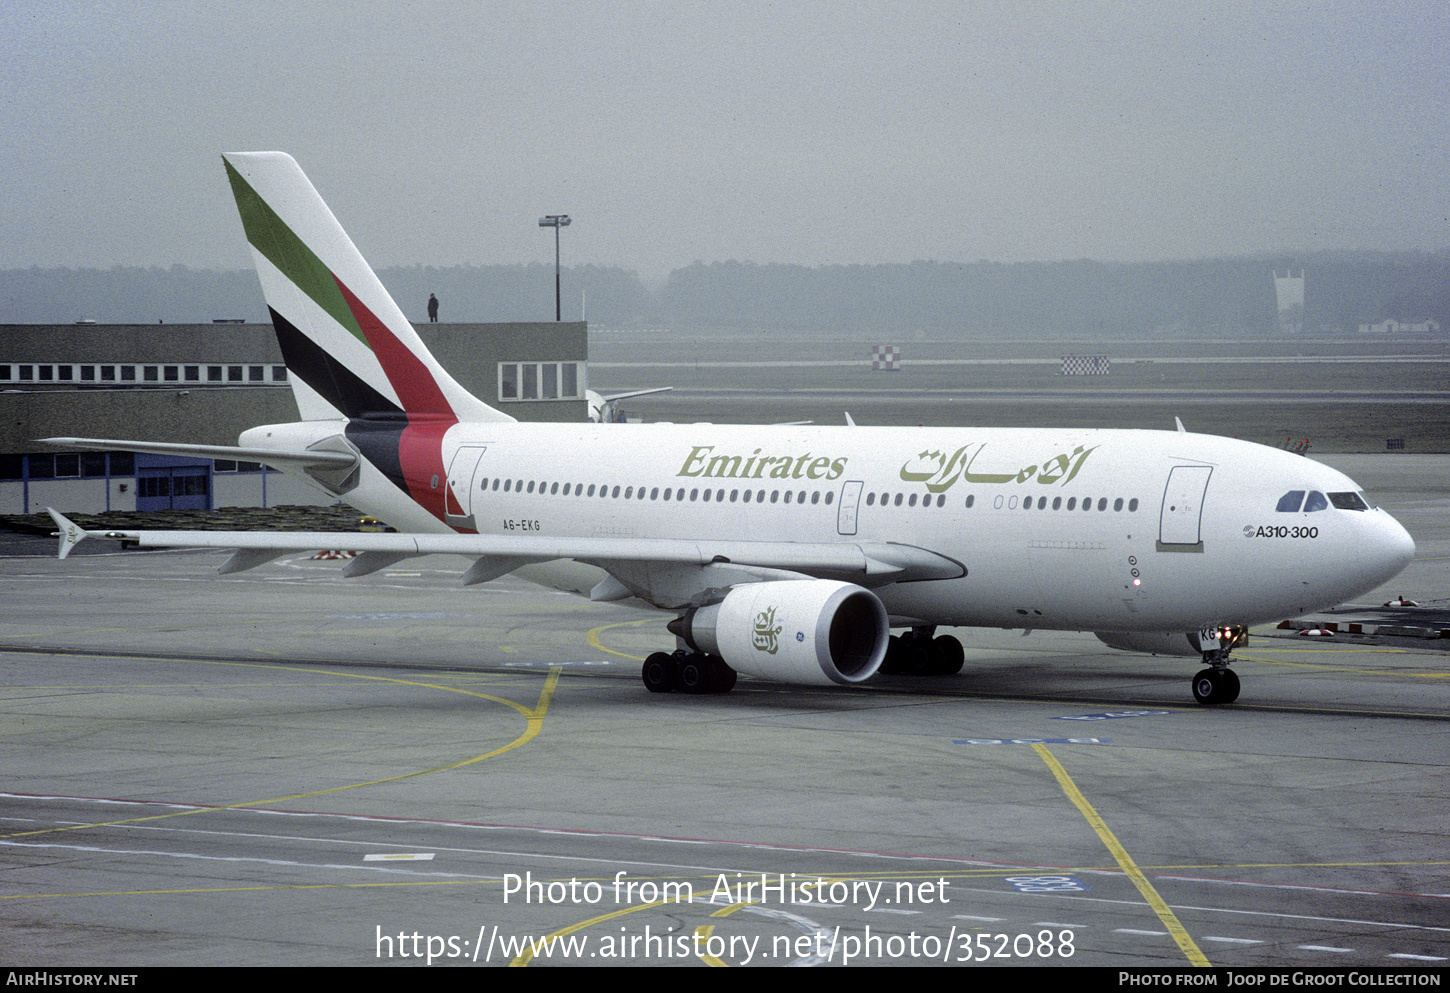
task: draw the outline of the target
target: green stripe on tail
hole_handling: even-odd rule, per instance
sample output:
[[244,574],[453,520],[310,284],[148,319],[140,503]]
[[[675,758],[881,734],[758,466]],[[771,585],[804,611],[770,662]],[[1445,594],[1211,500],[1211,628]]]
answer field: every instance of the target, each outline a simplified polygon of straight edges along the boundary
[[370,344],[349,307],[331,271],[282,220],[226,159],[223,160],[249,243],[338,323],[366,346]]

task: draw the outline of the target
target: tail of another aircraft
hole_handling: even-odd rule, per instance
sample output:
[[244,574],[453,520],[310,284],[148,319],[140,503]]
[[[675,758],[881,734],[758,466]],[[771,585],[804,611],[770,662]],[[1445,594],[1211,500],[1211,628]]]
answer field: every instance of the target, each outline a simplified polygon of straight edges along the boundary
[[303,420],[325,420],[390,414],[453,421],[510,421],[514,419],[482,402],[454,380],[430,353],[294,159],[282,152],[227,153],[224,161]]

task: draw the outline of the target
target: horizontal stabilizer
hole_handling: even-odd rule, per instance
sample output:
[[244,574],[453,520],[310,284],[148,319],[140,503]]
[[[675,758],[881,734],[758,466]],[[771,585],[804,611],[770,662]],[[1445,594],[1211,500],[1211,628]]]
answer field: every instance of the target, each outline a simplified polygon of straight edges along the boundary
[[117,451],[257,462],[280,468],[284,466],[299,468],[318,467],[345,468],[355,465],[358,459],[357,455],[345,452],[319,450],[281,451],[270,449],[212,445],[200,445],[117,439],[65,437],[38,439],[41,444],[95,451]]

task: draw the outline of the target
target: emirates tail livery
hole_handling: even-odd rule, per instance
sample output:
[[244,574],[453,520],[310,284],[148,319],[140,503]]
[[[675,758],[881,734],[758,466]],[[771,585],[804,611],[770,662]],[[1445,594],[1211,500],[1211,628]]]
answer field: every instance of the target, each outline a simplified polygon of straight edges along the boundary
[[[304,479],[400,532],[349,535],[348,577],[365,575],[409,557],[440,552],[470,556],[465,585],[512,574],[596,600],[641,603],[674,614],[675,651],[651,654],[641,673],[650,691],[725,692],[740,674],[804,684],[859,684],[881,670],[927,674],[959,671],[964,651],[940,626],[1083,630],[1119,649],[1203,657],[1191,687],[1199,703],[1232,703],[1240,690],[1228,654],[1246,627],[1339,603],[1389,581],[1412,559],[1415,543],[1346,476],[1307,458],[1237,440],[1187,433],[1128,430],[520,423],[471,395],[436,362],[292,157],[261,151],[223,157],[303,420],[248,429],[234,448],[104,439],[47,439],[89,449],[171,452],[263,462]],[[146,547],[211,546],[237,549],[220,571],[246,570],[283,554],[335,546],[336,533],[142,531],[102,533]],[[87,533],[54,512],[64,557]]]

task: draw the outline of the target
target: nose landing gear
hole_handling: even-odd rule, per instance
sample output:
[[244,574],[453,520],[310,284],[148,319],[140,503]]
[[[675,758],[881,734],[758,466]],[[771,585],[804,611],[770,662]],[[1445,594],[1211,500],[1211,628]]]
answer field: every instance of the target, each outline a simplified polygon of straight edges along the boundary
[[1227,704],[1233,702],[1239,697],[1240,683],[1238,674],[1229,669],[1231,648],[1247,643],[1247,629],[1240,625],[1221,625],[1216,627],[1204,628],[1197,633],[1198,643],[1206,668],[1197,673],[1192,679],[1192,691],[1196,702],[1205,705]]
[[1205,705],[1233,703],[1240,693],[1240,681],[1237,674],[1228,668],[1226,659],[1223,668],[1206,668],[1194,676],[1192,686],[1194,696],[1197,702]]

